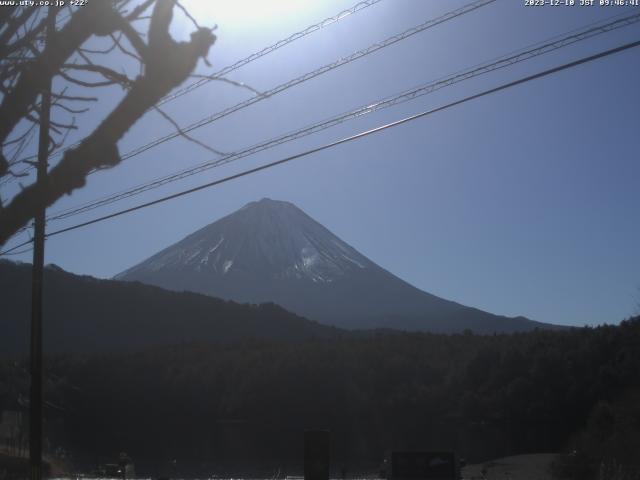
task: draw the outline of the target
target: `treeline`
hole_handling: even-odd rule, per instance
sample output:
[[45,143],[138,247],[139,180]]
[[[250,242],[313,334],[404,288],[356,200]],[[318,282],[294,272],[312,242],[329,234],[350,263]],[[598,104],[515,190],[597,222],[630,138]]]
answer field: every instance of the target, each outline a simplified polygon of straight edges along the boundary
[[[297,474],[301,469],[303,431],[312,427],[331,430],[333,467],[353,473],[375,469],[388,449],[454,449],[472,462],[518,453],[575,451],[557,470],[574,475],[580,465],[583,480],[595,476],[603,461],[632,468],[638,461],[635,452],[640,451],[640,317],[613,326],[490,336],[379,332],[291,343],[244,341],[228,345],[185,344],[132,354],[57,357],[48,360],[47,397],[53,405],[47,408],[49,438],[52,448],[60,444],[73,453],[78,466],[84,469],[126,451],[136,462],[140,473],[193,475],[234,473],[270,475],[280,467],[282,474]],[[17,394],[21,365],[5,364],[0,371],[0,400],[6,403]]]
[[[304,319],[274,304],[251,305],[232,302],[189,292],[175,292],[135,282],[104,280],[72,274],[54,266],[47,266],[44,272],[44,281],[47,286],[44,290],[44,351],[54,353],[81,353],[138,351],[160,345],[169,345],[181,342],[227,342],[249,337],[296,341],[314,336],[319,337],[332,337],[337,329]],[[0,316],[0,358],[25,354],[29,352],[29,327],[31,307],[31,265],[14,263],[0,259],[0,290],[2,294]]]

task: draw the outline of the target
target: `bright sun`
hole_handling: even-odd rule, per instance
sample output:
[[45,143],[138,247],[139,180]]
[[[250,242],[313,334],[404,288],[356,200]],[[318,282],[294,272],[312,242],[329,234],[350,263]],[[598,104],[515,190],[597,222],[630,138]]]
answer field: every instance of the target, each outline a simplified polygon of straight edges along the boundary
[[189,12],[201,23],[208,26],[215,24],[228,28],[230,27],[238,30],[251,29],[262,26],[282,26],[301,14],[304,9],[308,13],[309,7],[315,2],[308,2],[304,0],[184,0],[182,3]]

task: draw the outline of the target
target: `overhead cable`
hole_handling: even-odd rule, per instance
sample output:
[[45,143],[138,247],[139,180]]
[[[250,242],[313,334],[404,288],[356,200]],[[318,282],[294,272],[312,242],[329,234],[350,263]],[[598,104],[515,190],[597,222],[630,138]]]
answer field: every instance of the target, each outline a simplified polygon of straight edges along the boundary
[[[206,78],[201,79],[162,98],[157,105],[158,106],[176,99],[216,79],[224,76],[291,43],[337,22],[368,7],[376,4],[383,0],[367,0],[359,2],[353,6],[323,20],[274,43],[213,73]],[[81,142],[77,142],[67,147],[54,152],[51,156],[58,156],[62,154],[67,150],[78,146]],[[22,176],[32,170],[33,166],[27,166],[17,174]],[[0,181],[0,185],[11,182],[16,177],[8,176]],[[30,156],[19,161],[31,160],[36,156]],[[72,15],[69,14],[65,17],[58,20],[59,22],[67,19]]]
[[48,217],[48,221],[62,220],[115,202],[223,165],[274,147],[318,132],[377,111],[410,101],[451,85],[551,52],[575,43],[640,21],[640,12],[615,21],[584,29],[563,37],[544,43],[537,43],[535,47],[529,47],[509,55],[467,69],[372,103],[354,109],[257,144],[244,148],[232,153],[168,175],[138,185],[114,194],[59,211]]
[[474,100],[544,77],[633,48],[640,46],[639,40],[592,55],[521,78],[461,99],[381,126],[314,148],[232,175],[185,190],[148,202],[48,233],[47,237],[58,235],[155,205],[241,178],[297,159],[378,133],[431,115]]

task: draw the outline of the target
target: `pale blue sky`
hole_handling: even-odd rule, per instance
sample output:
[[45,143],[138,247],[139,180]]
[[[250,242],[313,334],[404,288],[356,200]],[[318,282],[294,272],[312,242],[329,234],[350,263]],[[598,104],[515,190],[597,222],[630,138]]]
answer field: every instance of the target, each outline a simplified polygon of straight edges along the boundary
[[[215,188],[48,240],[45,259],[75,273],[110,277],[250,201],[265,197],[293,202],[368,257],[400,277],[430,293],[499,314],[524,316],[541,321],[574,325],[614,323],[637,312],[640,295],[639,147],[640,49],[635,49],[442,112],[381,134]],[[222,150],[232,151],[568,31],[632,9],[617,7],[525,7],[521,0],[499,0],[493,4],[429,30],[198,130],[195,136]],[[264,90],[468,2],[455,1],[386,0],[232,73],[229,77]],[[252,157],[50,227],[56,229],[238,171],[463,97],[487,88],[616,45],[640,38],[638,23],[478,79],[474,79]],[[217,19],[219,39],[209,57],[216,70],[302,28],[353,5],[354,1],[288,2],[289,16],[283,8],[253,16],[247,24],[238,24],[238,13]],[[86,188],[50,208],[54,212],[210,159],[212,155],[180,138],[130,160],[115,169],[93,175]],[[250,96],[250,92],[216,81],[165,106],[182,123],[190,123]],[[171,127],[155,113],[149,113],[121,143],[122,152],[170,131]],[[86,132],[122,93],[111,88],[93,114],[81,120]],[[175,33],[188,32],[188,24],[176,25]],[[30,254],[15,258],[30,262]]]

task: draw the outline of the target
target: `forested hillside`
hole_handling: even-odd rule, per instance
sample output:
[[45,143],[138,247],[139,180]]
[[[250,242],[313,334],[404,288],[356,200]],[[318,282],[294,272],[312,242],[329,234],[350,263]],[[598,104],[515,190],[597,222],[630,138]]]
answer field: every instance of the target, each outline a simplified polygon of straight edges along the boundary
[[[199,294],[167,291],[160,288],[136,283],[105,280],[71,274],[55,266],[45,268],[44,309],[44,353],[81,353],[131,351],[157,346],[196,341],[223,342],[246,338],[257,338],[291,340],[336,335],[336,329],[318,324],[293,314],[274,304],[252,305],[226,301]],[[0,355],[15,355],[28,353],[31,291],[31,266],[0,260],[0,290],[3,296],[0,317]]]
[[[602,457],[633,465],[640,436],[640,411],[636,400],[640,386],[640,317],[613,326],[492,336],[382,333],[289,343],[266,341],[245,341],[228,345],[194,344],[148,350],[142,353],[84,357],[68,356],[48,359],[47,399],[55,406],[47,409],[52,446],[64,444],[84,466],[109,458],[123,450],[132,455],[145,474],[160,473],[172,459],[182,474],[226,473],[269,474],[278,467],[291,474],[299,470],[302,453],[302,431],[310,427],[331,429],[334,468],[346,465],[351,471],[375,469],[386,450],[427,448],[456,449],[471,462],[524,452],[578,451],[567,460],[595,470]],[[2,373],[3,402],[19,394],[20,365],[5,364]]]

